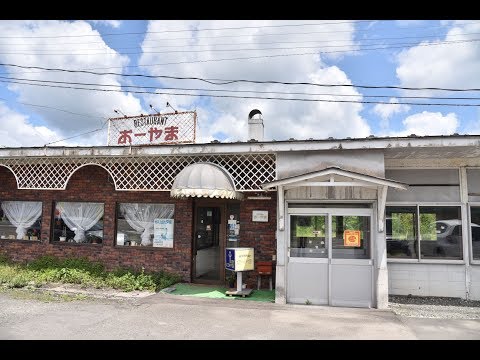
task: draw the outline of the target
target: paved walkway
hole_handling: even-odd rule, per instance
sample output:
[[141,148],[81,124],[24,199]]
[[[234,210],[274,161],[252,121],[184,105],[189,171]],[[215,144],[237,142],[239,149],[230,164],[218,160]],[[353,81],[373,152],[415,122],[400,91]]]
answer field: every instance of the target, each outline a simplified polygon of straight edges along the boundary
[[447,339],[480,339],[480,320],[419,319],[399,317],[389,310],[344,308],[307,305],[282,305],[267,303],[196,298],[159,293],[142,299],[94,299],[66,302],[43,302],[36,300],[15,299],[7,293],[0,293],[0,339]]

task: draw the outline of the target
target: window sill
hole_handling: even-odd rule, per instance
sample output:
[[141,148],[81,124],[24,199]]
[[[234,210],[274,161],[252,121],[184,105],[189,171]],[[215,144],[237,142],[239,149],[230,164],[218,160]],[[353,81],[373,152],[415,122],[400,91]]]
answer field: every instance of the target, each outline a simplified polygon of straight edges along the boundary
[[50,244],[64,246],[103,246],[103,244],[89,243],[83,243],[69,242],[51,241]]
[[159,247],[147,246],[130,246],[114,245],[114,248],[117,249],[138,249],[142,251],[151,250],[157,251],[174,250],[174,248]]
[[42,242],[41,238],[40,240],[32,240],[14,239],[0,239],[0,243],[4,242],[11,243],[15,242],[30,243],[40,243]]
[[387,259],[387,263],[398,263],[419,264],[446,264],[457,265],[457,264],[461,265],[465,265],[465,261],[463,260],[454,260],[432,259],[424,259],[420,260],[416,259]]

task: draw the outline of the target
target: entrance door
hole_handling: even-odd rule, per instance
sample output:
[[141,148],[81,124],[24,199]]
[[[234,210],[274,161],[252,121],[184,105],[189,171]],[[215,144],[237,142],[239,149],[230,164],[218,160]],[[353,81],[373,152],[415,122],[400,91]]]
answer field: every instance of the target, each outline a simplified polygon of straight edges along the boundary
[[287,289],[287,301],[291,303],[302,303],[323,304],[343,306],[373,307],[373,301],[372,220],[372,209],[366,208],[357,208],[353,209],[343,208],[290,208],[289,213],[289,230],[290,238],[288,250]]
[[194,282],[209,283],[219,283],[223,278],[223,267],[222,260],[223,248],[224,230],[222,224],[224,221],[224,215],[223,206],[204,205],[202,204],[196,206],[196,215],[194,237],[193,245],[194,249],[194,256],[193,260],[194,266],[194,272],[193,276]]

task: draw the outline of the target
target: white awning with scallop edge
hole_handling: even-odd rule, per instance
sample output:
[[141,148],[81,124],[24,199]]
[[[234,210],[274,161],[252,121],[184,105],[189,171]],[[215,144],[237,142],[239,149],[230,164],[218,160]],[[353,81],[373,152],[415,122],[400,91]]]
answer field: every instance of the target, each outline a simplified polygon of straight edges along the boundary
[[199,162],[185,167],[175,178],[171,191],[171,197],[177,198],[190,197],[220,198],[233,199],[243,199],[243,194],[236,191],[233,179],[229,173],[225,169],[218,165],[206,162]]

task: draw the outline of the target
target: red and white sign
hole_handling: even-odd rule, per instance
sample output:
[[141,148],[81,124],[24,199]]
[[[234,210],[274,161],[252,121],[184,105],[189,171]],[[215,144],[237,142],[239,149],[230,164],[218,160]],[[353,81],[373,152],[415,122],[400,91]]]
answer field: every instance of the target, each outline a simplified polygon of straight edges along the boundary
[[111,146],[120,145],[153,145],[166,144],[195,143],[196,137],[196,111],[189,112],[180,112],[129,117],[109,118],[108,139],[107,145]]
[[344,246],[347,247],[360,247],[361,245],[361,234],[359,230],[345,230],[344,233]]

